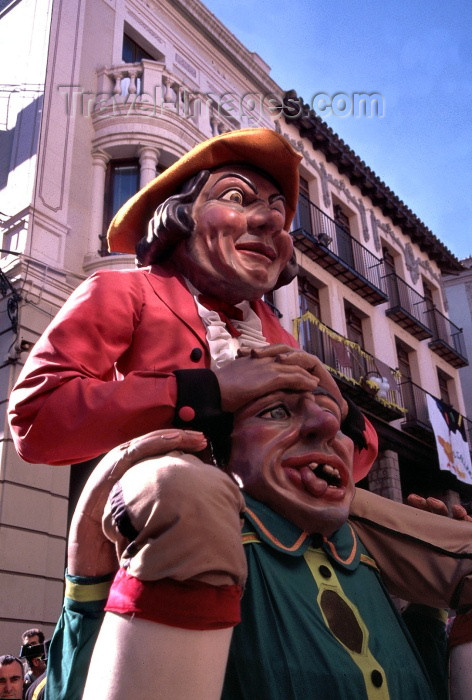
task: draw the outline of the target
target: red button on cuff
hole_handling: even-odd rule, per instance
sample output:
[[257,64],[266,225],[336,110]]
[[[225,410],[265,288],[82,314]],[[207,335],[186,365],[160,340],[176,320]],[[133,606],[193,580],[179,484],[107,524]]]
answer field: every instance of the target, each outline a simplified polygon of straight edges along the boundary
[[184,406],[179,409],[178,414],[179,418],[184,422],[188,422],[192,421],[195,417],[195,413],[194,409],[189,406]]

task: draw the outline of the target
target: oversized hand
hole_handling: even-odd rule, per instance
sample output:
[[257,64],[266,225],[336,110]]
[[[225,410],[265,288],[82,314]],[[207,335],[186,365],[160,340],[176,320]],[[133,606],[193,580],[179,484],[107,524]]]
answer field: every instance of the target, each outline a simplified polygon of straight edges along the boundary
[[72,519],[68,542],[68,572],[73,575],[92,576],[101,576],[115,571],[118,565],[114,547],[104,536],[102,530],[102,515],[105,504],[112,487],[134,463],[148,457],[162,455],[177,449],[189,452],[199,452],[205,449],[208,442],[201,432],[169,429],[155,431],[131,440],[113,449],[101,460],[88,479],[80,497]]
[[335,381],[318,357],[283,344],[278,344],[259,349],[240,350],[237,359],[216,372],[220,387],[223,411],[233,411],[257,397],[281,389],[305,390],[309,391],[321,386],[332,394],[341,406],[343,419],[347,416],[348,407]]
[[[445,503],[439,499],[437,499],[432,497],[424,498],[416,494],[410,494],[407,498],[408,505],[423,510],[444,516],[449,516],[449,511]],[[472,522],[472,516],[468,515],[466,510],[462,505],[456,504],[451,507],[451,514],[454,519]]]

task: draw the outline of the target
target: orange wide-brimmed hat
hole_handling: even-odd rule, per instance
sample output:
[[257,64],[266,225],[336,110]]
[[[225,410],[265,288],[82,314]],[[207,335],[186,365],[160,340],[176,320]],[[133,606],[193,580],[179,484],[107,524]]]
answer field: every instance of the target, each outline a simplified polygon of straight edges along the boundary
[[226,164],[246,164],[264,171],[278,183],[286,200],[286,226],[288,230],[297,206],[299,182],[298,166],[302,158],[280,134],[269,129],[258,128],[234,131],[220,135],[199,144],[149,183],[122,206],[113,219],[108,230],[108,244],[110,252],[134,253],[136,244],[147,232],[147,226],[157,207],[169,197],[177,193],[182,185],[191,177],[203,170],[210,170]]

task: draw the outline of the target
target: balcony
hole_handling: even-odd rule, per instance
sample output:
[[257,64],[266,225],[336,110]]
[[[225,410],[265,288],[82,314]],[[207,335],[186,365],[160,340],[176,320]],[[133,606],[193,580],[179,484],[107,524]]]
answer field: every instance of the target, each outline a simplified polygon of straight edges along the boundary
[[379,259],[352,237],[350,233],[327,215],[313,203],[301,194],[292,232],[295,246],[312,260],[328,271],[340,281],[356,292],[363,298],[373,305],[381,304],[387,300],[386,288],[384,278],[383,262]]
[[458,328],[452,321],[445,316],[435,307],[428,311],[429,325],[432,331],[433,337],[428,344],[432,351],[444,359],[455,368],[462,368],[469,364],[467,357],[462,329]]
[[406,410],[403,406],[398,373],[371,355],[362,350],[359,345],[350,341],[323,324],[312,313],[308,312],[294,321],[295,334],[304,350],[318,356],[336,378],[344,394],[348,396],[361,408],[388,422],[395,420],[405,415]]
[[[428,393],[409,379],[403,379],[400,384],[400,388],[402,396],[403,404],[406,410],[405,419],[401,425],[402,430],[432,445],[436,445],[434,433],[430,420],[427,402],[427,397]],[[462,420],[465,425],[465,431],[469,449],[472,455],[472,421],[462,415]]]
[[409,379],[403,379],[400,384],[403,404],[407,410],[404,422],[400,425],[404,431],[432,445],[436,444],[435,443],[434,433],[431,426],[426,397],[428,393]]
[[433,334],[429,326],[429,320],[426,300],[403,280],[392,272],[385,276],[388,294],[389,306],[386,311],[386,315],[416,338],[420,340],[427,338],[432,338]]
[[140,124],[149,127],[149,121],[158,117],[163,120],[169,120],[174,131],[176,119],[183,125],[197,130],[209,137],[240,128],[240,123],[235,118],[213,99],[211,93],[201,93],[191,81],[185,82],[166,68],[165,64],[155,61],[144,59],[138,63],[125,63],[97,70],[97,94],[87,98],[90,93],[78,92],[75,96],[74,109],[92,117],[95,129],[109,127],[110,121],[126,121],[130,132]]

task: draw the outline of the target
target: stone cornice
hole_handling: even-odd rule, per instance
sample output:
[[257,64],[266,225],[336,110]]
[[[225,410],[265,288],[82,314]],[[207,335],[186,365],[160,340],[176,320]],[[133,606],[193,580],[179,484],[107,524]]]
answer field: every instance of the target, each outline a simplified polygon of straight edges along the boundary
[[252,83],[258,83],[266,91],[272,92],[278,95],[282,95],[283,91],[269,76],[270,67],[255,52],[251,52],[198,0],[173,0],[173,6],[183,15],[189,19],[192,24],[216,46],[219,50],[228,55],[232,63],[236,65],[239,70],[250,78]]
[[[351,185],[357,186],[364,196],[368,197],[375,206],[397,226],[432,259],[436,262],[443,273],[461,271],[464,267],[456,257],[385,183],[380,179],[318,115],[305,104],[295,91],[288,91],[284,96],[286,107],[285,121],[298,129],[300,136],[309,140],[315,150],[321,151],[325,156],[326,160],[335,164],[339,172],[347,177]],[[294,103],[300,106],[299,114],[294,114]]]

